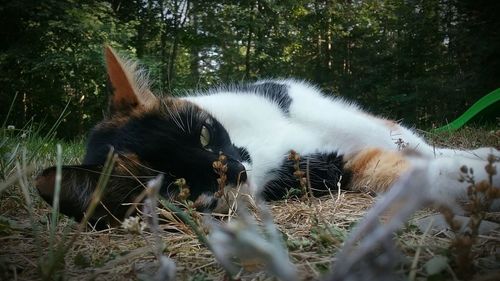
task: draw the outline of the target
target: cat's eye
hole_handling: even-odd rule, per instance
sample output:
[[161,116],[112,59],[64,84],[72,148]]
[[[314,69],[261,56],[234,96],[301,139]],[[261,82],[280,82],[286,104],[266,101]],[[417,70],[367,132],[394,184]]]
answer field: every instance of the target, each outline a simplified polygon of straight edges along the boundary
[[208,129],[204,124],[201,129],[200,136],[200,142],[203,148],[207,148],[205,147],[208,146],[210,142],[210,133]]

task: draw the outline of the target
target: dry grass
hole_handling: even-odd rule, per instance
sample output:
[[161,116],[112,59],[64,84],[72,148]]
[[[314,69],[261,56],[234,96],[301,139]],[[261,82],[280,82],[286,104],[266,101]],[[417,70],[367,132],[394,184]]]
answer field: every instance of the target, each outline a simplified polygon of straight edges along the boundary
[[[324,220],[320,225],[315,219],[317,210],[305,202],[294,200],[272,203],[271,210],[277,225],[285,237],[292,261],[298,268],[302,279],[316,279],[329,268],[332,256],[337,250],[348,231],[363,215],[374,199],[368,195],[352,193],[344,193],[337,199],[325,197],[317,200],[317,209]],[[136,275],[141,269],[141,265],[154,261],[153,236],[146,231],[141,234],[131,234],[122,229],[112,229],[100,232],[92,231],[82,233],[65,259],[65,278],[86,280],[95,276],[99,279],[110,280],[136,279]],[[39,255],[36,244],[40,243],[45,254],[49,245],[49,224],[50,210],[44,203],[36,208],[35,221],[40,224],[39,243],[35,239],[29,220],[29,215],[22,202],[15,202],[13,193],[7,192],[11,194],[2,197],[2,216],[13,220],[9,233],[5,233],[0,237],[2,248],[0,256],[2,266],[8,268],[9,278],[16,276],[21,280],[35,280],[39,274],[37,270]],[[215,261],[210,251],[200,244],[193,232],[170,212],[164,211],[161,225],[163,241],[167,245],[163,253],[176,261],[179,280],[223,280],[226,273]],[[76,225],[68,219],[61,219],[57,231],[59,237],[75,234]],[[242,274],[242,277],[263,278],[267,275],[256,268]]]
[[[301,201],[294,199],[268,204],[275,222],[289,251],[291,261],[297,268],[300,280],[315,280],[321,278],[328,271],[335,256],[353,227],[365,214],[377,199],[367,194],[343,192],[339,194]],[[132,234],[123,229],[116,228],[98,232],[88,229],[80,234],[77,240],[65,256],[62,274],[63,279],[80,280],[138,280],[141,275],[155,270],[155,236],[147,230],[139,234]],[[46,258],[50,244],[50,224],[51,210],[30,187],[30,197],[34,202],[32,215],[18,184],[12,184],[0,196],[0,280],[41,280],[39,268]],[[164,245],[163,254],[176,262],[178,280],[229,280],[227,273],[215,260],[213,254],[199,242],[191,228],[170,211],[162,210],[160,218],[160,232]],[[435,257],[450,257],[451,232],[424,233],[412,222],[430,214],[433,210],[423,210],[416,213],[403,229],[396,233],[396,242],[404,257],[396,271],[412,280],[458,280],[450,258],[442,270],[430,276],[428,267]],[[500,230],[484,235],[480,235],[473,247],[475,275],[475,280],[500,280]],[[445,143],[453,146],[468,147],[487,145],[499,147],[500,137],[498,133],[473,129],[467,129],[452,135],[430,137],[437,143]],[[272,280],[259,263],[245,263],[241,272],[235,277],[244,280]],[[56,241],[62,241],[75,234],[78,226],[68,218],[61,218],[56,229]],[[34,161],[36,166],[45,167],[47,161],[43,159],[48,153]],[[500,214],[490,213],[486,217],[499,223]],[[195,215],[192,220],[200,226],[203,220],[201,215]],[[32,179],[39,168],[27,176]]]

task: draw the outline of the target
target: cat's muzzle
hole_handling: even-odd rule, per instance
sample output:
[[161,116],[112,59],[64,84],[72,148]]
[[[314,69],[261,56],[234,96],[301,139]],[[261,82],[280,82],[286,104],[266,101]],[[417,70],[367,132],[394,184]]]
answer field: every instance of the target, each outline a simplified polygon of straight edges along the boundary
[[250,195],[250,191],[249,184],[245,183],[237,186],[231,185],[227,185],[224,189],[223,193],[211,193],[207,192],[203,193],[195,200],[194,205],[197,211],[205,213],[212,213],[227,214],[230,209],[235,210],[238,206],[238,202],[243,201],[251,201],[252,196]]
[[226,174],[228,182],[228,185],[239,186],[237,185],[243,184],[247,182],[247,175],[245,166],[239,161],[235,160],[229,160],[227,163],[227,170]]
[[241,162],[234,159],[229,159],[226,164],[225,170],[221,172],[221,168],[214,166],[214,170],[218,175],[218,179],[217,183],[225,188],[217,187],[215,192],[209,191],[204,192],[195,199],[194,206],[197,211],[208,213],[227,213],[230,208],[235,208],[236,203],[243,195],[248,196],[248,178],[245,166]]

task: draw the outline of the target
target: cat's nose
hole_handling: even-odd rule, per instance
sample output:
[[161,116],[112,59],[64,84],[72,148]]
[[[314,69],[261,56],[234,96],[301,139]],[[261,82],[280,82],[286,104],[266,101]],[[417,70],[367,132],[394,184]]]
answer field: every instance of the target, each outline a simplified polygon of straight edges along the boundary
[[228,174],[227,172],[228,179],[230,183],[236,185],[244,183],[247,181],[247,175],[245,167],[238,161],[228,161]]
[[245,169],[244,169],[240,172],[239,177],[239,183],[245,183],[247,180],[247,174]]

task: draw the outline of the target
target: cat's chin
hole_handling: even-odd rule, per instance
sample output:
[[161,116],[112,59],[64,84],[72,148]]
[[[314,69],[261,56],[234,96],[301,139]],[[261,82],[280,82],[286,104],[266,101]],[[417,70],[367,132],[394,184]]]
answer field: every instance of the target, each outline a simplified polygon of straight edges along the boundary
[[250,192],[251,192],[249,185],[245,183],[237,186],[231,185],[226,186],[222,195],[210,194],[205,193],[199,196],[196,200],[194,204],[195,207],[198,211],[206,213],[213,213],[226,214],[230,212],[230,210],[235,211],[240,203],[243,202],[248,205],[253,203],[253,197]]

